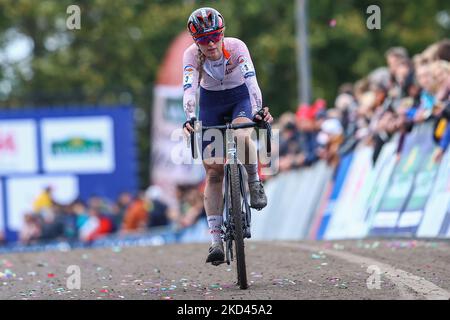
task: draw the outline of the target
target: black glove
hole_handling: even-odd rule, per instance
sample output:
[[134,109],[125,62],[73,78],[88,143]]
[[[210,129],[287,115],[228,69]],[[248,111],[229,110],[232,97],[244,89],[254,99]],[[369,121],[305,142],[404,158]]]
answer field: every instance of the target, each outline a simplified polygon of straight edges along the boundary
[[[264,108],[262,108],[254,114],[252,121],[258,124],[259,124],[258,127],[262,127],[265,121],[264,120]],[[258,114],[261,118],[262,119],[257,119],[256,117]]]
[[191,119],[184,122],[183,125],[183,130],[187,125],[189,123],[193,129],[196,121],[196,117],[192,117]]

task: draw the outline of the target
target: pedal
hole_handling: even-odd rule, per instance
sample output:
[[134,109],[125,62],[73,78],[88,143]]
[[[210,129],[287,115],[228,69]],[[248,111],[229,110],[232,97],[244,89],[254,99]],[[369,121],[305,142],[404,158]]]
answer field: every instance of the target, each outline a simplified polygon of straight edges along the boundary
[[212,265],[217,266],[221,265],[222,264],[227,262],[225,261],[215,261],[211,262]]

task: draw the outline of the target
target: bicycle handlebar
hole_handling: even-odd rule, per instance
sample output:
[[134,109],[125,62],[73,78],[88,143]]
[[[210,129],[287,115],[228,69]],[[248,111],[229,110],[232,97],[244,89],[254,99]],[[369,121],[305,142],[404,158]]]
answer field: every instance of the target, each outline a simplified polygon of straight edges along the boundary
[[[211,129],[225,130],[229,129],[234,130],[256,127],[266,129],[266,148],[269,155],[271,152],[271,137],[272,135],[271,130],[271,126],[268,122],[262,121],[264,122],[258,123],[252,122],[235,124],[231,124],[212,126],[202,126],[202,131],[205,131]],[[190,135],[191,154],[194,159],[197,159],[197,153],[195,141],[195,132],[191,132]]]

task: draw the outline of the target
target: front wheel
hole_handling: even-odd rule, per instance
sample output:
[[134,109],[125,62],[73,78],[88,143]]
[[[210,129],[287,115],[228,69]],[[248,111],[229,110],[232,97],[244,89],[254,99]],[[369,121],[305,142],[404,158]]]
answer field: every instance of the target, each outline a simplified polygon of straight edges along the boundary
[[231,214],[234,226],[234,237],[236,254],[238,283],[241,289],[248,289],[245,258],[244,241],[244,236],[243,232],[241,200],[240,185],[240,177],[238,168],[238,164],[230,164],[230,182],[231,206]]

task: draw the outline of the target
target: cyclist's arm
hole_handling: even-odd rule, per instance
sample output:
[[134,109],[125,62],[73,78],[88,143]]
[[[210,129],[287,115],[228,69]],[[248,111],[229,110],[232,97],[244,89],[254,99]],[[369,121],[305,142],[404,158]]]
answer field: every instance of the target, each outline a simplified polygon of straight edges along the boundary
[[184,53],[183,60],[183,87],[184,91],[183,100],[183,107],[188,121],[189,120],[196,115],[196,93],[198,86],[199,73],[197,69],[196,57],[191,50],[187,49]]
[[262,94],[257,81],[255,69],[249,52],[247,47],[244,42],[240,41],[240,53],[237,61],[241,71],[243,77],[248,89],[250,96],[252,107],[252,116],[262,107]]

